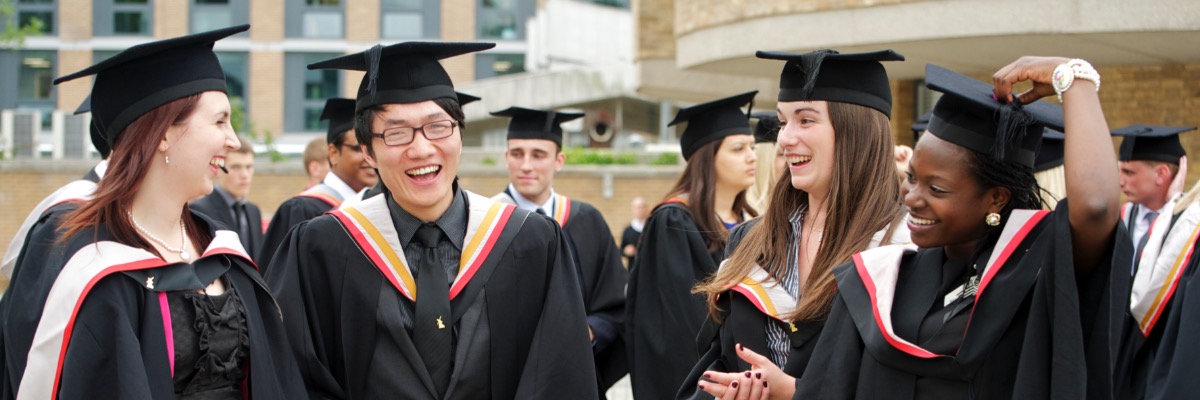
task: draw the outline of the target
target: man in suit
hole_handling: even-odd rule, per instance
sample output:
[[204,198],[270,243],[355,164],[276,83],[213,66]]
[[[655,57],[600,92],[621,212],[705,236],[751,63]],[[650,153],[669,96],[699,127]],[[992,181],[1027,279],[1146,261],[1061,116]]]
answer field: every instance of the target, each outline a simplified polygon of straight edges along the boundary
[[228,174],[218,174],[217,183],[211,193],[191,202],[190,206],[195,210],[207,215],[238,232],[247,253],[253,257],[262,245],[263,237],[262,218],[260,208],[247,200],[254,174],[254,151],[251,143],[245,137],[239,136],[240,148],[226,155],[225,164]]

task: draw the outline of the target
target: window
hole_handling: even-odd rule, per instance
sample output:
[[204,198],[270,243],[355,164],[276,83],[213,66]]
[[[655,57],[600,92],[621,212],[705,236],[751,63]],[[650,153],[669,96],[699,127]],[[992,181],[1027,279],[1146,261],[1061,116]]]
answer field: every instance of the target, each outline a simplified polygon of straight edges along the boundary
[[12,94],[0,97],[0,109],[13,109],[36,110],[41,111],[43,128],[49,129],[51,123],[50,114],[56,107],[56,93],[51,82],[55,75],[58,54],[54,51],[0,50],[0,93]]
[[[189,14],[189,28],[191,33],[199,33],[227,27],[249,23],[249,0],[191,0]],[[245,32],[238,35],[247,35]]]
[[[227,89],[227,93],[232,107],[239,108],[243,116],[248,115],[246,114],[247,108],[246,89],[248,82],[248,58],[247,53],[235,52],[216,52],[219,61],[226,79]],[[234,126],[235,130],[240,133],[247,132],[249,126],[244,118],[241,126]]]
[[[11,5],[15,6],[14,10],[18,27],[24,27],[32,25],[35,20],[41,24],[41,27],[35,35],[52,35],[56,33],[55,2],[52,0],[18,0],[14,1],[9,1]],[[0,28],[4,27],[8,21],[0,21]]]
[[287,37],[296,38],[335,39],[344,37],[344,12],[342,0],[287,0],[285,28]]
[[93,3],[94,23],[94,32],[96,36],[111,36],[115,35],[132,36],[152,36],[153,2],[146,0],[97,0]]
[[387,39],[430,39],[440,37],[440,3],[431,1],[409,0],[381,0],[381,37]]
[[343,55],[335,53],[290,53],[285,55],[285,130],[289,132],[314,132],[326,130],[327,121],[321,121],[319,117],[327,99],[341,96],[340,76],[338,70],[308,70],[306,65]]
[[477,37],[484,39],[521,40],[525,39],[525,23],[535,12],[536,0],[478,0],[477,7]]
[[476,70],[475,79],[480,79],[524,72],[525,70],[524,66],[525,54],[494,54],[484,53],[476,55]]

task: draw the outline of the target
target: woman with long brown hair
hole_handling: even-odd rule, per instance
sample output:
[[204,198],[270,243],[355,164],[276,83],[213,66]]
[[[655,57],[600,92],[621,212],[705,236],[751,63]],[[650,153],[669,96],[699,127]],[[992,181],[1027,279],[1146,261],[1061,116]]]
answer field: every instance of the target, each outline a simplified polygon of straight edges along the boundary
[[[786,157],[788,172],[776,184],[765,216],[737,230],[731,240],[730,255],[715,276],[696,287],[697,293],[706,296],[713,329],[698,339],[704,354],[677,395],[682,398],[746,396],[753,398],[766,395],[790,397],[795,378],[803,374],[836,290],[831,268],[850,259],[852,254],[883,243],[907,242],[907,232],[899,222],[904,216],[893,159],[894,149],[890,127],[891,93],[882,61],[900,61],[904,58],[891,50],[857,54],[840,54],[829,49],[800,55],[758,52],[760,58],[788,60],[781,75],[778,114],[781,124],[777,140]],[[748,361],[742,347],[767,356]],[[769,368],[782,373],[752,375],[749,371]]]
[[[187,202],[213,191],[213,180],[223,167],[224,155],[239,146],[229,119],[231,111],[222,70],[212,48],[215,41],[249,29],[245,25],[134,46],[83,71],[56,79],[55,84],[96,74],[91,96],[94,124],[112,147],[108,172],[98,185],[92,199],[64,217],[58,246],[64,257],[60,263],[39,266],[61,271],[51,287],[29,290],[45,290],[44,312],[36,327],[28,327],[29,352],[5,357],[27,357],[24,363],[5,362],[8,367],[22,368],[6,395],[21,398],[305,398],[296,366],[287,348],[279,310],[234,231],[224,229],[204,215],[189,212]],[[38,263],[35,254],[22,262]]]
[[680,110],[671,125],[686,121],[687,125],[681,137],[681,148],[687,163],[684,173],[646,221],[631,271],[627,291],[625,332],[634,397],[641,399],[660,399],[672,397],[696,360],[698,354],[693,341],[705,317],[704,299],[691,293],[691,286],[713,274],[722,256],[730,228],[757,214],[747,203],[745,191],[754,181],[755,167],[754,140],[747,115],[740,108],[753,100],[756,91],[717,100]]

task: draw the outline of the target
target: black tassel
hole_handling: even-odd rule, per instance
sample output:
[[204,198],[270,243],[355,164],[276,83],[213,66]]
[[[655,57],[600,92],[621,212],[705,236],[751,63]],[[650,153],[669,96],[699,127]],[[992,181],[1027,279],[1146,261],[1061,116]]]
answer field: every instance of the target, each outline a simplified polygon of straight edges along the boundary
[[798,66],[805,75],[805,83],[801,89],[801,97],[810,99],[815,88],[815,82],[822,63],[826,56],[831,55],[839,54],[838,51],[827,49],[820,49],[802,58]]
[[368,95],[374,95],[376,91],[380,60],[383,46],[377,44],[365,53],[367,66],[368,84]]
[[998,108],[999,115],[995,140],[993,146],[993,158],[999,161],[1005,161],[1009,151],[1017,151],[1027,134],[1030,127],[1036,123],[1035,119],[1023,110],[1020,102],[1010,102]]

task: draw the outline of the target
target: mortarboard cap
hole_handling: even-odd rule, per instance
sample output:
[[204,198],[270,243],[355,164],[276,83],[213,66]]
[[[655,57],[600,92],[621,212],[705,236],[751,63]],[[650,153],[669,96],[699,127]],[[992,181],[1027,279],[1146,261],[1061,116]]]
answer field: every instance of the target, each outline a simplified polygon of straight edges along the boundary
[[561,147],[562,143],[563,131],[559,124],[583,117],[584,113],[565,113],[553,111],[539,110],[516,107],[511,107],[507,109],[490,113],[494,116],[510,117],[507,139],[539,139],[552,141]]
[[756,112],[751,114],[751,117],[757,120],[754,131],[755,143],[773,143],[777,141],[780,125],[779,117],[775,113],[765,112]]
[[992,86],[930,63],[926,68],[926,83],[929,89],[944,93],[935,105],[927,129],[930,133],[942,139],[974,151],[992,155],[994,159],[1033,167],[1044,127],[1063,130],[1063,112],[1060,106],[1041,101],[1023,105],[1002,102],[993,98]]
[[473,42],[405,42],[387,46],[377,45],[363,52],[346,55],[308,65],[309,70],[328,69],[366,71],[358,87],[355,112],[381,104],[415,103],[442,98],[458,100],[451,79],[438,60],[455,56],[495,48],[495,43]]
[[701,146],[734,134],[751,134],[747,112],[741,111],[741,107],[752,102],[757,90],[716,100],[686,108],[680,110],[667,126],[671,126],[687,121],[687,125],[681,136],[681,149],[686,161]]
[[178,99],[208,91],[226,92],[225,76],[212,47],[217,40],[248,30],[249,24],[136,45],[81,71],[55,79],[53,83],[58,84],[91,75],[96,75],[88,103],[93,115],[93,123],[101,139],[109,149],[113,148],[118,138],[129,124],[148,112]]
[[[91,142],[102,158],[107,158],[112,149],[111,149],[103,135],[97,127],[93,117],[93,119],[89,124],[89,133]],[[81,103],[73,113],[73,115],[78,115],[91,112],[91,95],[89,94]]]
[[355,100],[343,98],[331,98],[326,101],[325,106],[320,117],[321,120],[329,120],[326,139],[328,144],[334,143],[344,132],[354,128],[355,120]]
[[1178,164],[1180,157],[1187,155],[1179,139],[1179,134],[1197,129],[1194,127],[1175,127],[1135,124],[1112,131],[1112,135],[1125,137],[1121,144],[1119,154],[1119,161],[1158,161]]
[[905,61],[904,56],[891,50],[885,50],[865,53],[841,54],[834,50],[825,49],[803,54],[761,51],[756,52],[756,57],[766,59],[783,60],[787,61],[781,73],[778,100],[783,102],[798,101],[831,101],[861,105],[878,110],[890,117],[892,102],[891,89],[886,71],[880,62],[887,61]]
[[1064,144],[1065,137],[1064,133],[1047,127],[1043,132],[1040,146],[1036,153],[1033,169],[1036,173],[1063,165],[1064,161]]
[[476,96],[460,92],[455,92],[457,97],[458,101],[460,107],[464,106],[467,104],[481,100],[481,98]]
[[913,131],[915,137],[917,137],[927,129],[932,115],[932,110],[923,114],[916,119],[911,126],[911,130]]

